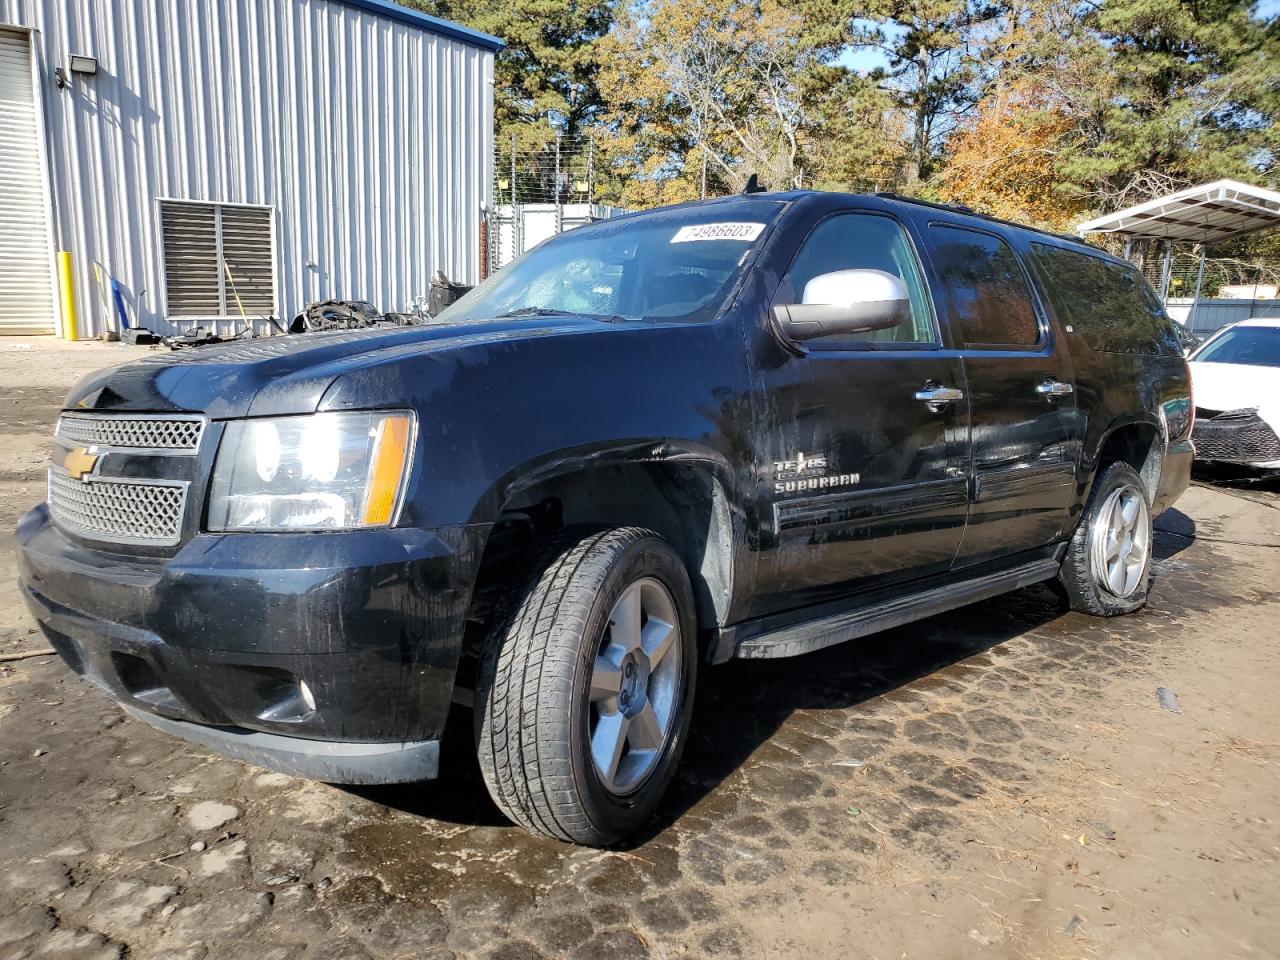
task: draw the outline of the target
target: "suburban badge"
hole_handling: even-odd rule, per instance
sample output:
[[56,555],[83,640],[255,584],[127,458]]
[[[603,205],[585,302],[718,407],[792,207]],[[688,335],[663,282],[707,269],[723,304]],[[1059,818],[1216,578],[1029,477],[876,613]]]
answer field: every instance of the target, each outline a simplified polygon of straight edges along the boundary
[[828,457],[824,454],[806,454],[800,451],[791,459],[774,462],[774,493],[781,494],[832,489],[856,485],[861,480],[858,473],[828,475]]

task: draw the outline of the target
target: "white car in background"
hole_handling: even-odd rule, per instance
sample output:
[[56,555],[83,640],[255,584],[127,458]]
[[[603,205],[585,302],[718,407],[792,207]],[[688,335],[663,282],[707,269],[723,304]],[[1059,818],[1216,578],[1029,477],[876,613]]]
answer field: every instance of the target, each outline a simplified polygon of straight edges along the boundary
[[1267,470],[1280,470],[1280,318],[1254,318],[1230,325],[1216,332],[1189,355],[1196,415],[1193,437],[1197,460],[1238,465]]

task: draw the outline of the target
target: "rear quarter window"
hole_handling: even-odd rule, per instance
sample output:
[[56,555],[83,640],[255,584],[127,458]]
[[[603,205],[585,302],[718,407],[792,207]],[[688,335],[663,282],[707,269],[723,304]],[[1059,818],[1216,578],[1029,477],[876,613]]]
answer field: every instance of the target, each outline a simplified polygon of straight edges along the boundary
[[1179,356],[1183,353],[1173,323],[1165,312],[1158,296],[1135,268],[1064,248],[1033,242],[1031,246],[1032,261],[1037,273],[1037,283],[1060,321],[1096,351],[1132,355]]

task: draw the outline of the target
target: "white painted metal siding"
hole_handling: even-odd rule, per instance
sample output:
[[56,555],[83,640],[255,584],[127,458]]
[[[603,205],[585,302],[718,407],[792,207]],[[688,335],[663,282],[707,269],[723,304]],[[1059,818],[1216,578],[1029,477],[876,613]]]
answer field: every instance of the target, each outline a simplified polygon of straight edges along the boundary
[[[161,198],[270,206],[273,214],[276,311],[285,322],[308,301],[332,297],[367,299],[387,309],[405,308],[416,294],[425,294],[434,269],[471,283],[478,279],[480,223],[492,180],[492,52],[337,0],[0,0],[0,21],[34,29],[52,184],[56,244],[74,255],[82,326],[102,330],[102,308],[92,286],[94,260],[122,285],[125,300],[146,326],[167,331],[159,203]],[[52,74],[73,52],[98,58],[97,76],[74,75],[66,90],[56,87]]]
[[44,198],[35,98],[28,35],[0,31],[0,333],[53,333],[55,318],[52,291],[50,250]]

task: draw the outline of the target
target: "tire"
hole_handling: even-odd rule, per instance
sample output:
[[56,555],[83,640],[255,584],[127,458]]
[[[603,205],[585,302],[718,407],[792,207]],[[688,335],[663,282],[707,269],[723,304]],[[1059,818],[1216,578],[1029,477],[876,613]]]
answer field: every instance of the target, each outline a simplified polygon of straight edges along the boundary
[[488,639],[482,656],[475,699],[477,748],[481,772],[493,800],[508,817],[530,831],[591,847],[613,844],[634,834],[654,812],[673,776],[685,743],[692,709],[697,661],[693,597],[687,572],[675,551],[655,533],[638,528],[584,529],[568,529],[548,547],[529,582],[509,599],[506,613]]
[[[1149,590],[1153,527],[1145,486],[1136,471],[1128,463],[1118,462],[1106,466],[1096,478],[1080,522],[1071,540],[1057,579],[1071,609],[1096,616],[1111,617],[1134,612],[1146,604]],[[1131,508],[1135,514],[1131,526],[1125,525],[1117,537],[1113,522],[1118,508],[1124,517]],[[1126,538],[1133,552],[1126,552]]]

